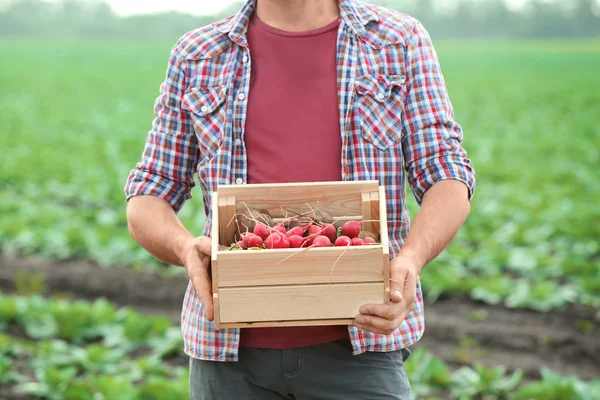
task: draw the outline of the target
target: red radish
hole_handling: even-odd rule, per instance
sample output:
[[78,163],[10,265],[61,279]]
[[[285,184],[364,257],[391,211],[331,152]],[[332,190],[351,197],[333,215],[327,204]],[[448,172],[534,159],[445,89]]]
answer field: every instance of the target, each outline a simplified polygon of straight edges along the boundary
[[266,225],[262,224],[256,224],[254,228],[254,234],[258,235],[260,237],[264,240],[265,239],[269,236],[269,229]]
[[315,237],[306,237],[305,239],[304,237],[304,242],[302,246],[303,247],[308,247],[312,246],[314,238]]
[[327,247],[331,246],[331,242],[329,238],[326,236],[320,235],[322,236],[317,236],[313,241],[313,247]]
[[256,235],[254,235],[247,238],[247,246],[248,248],[261,247],[263,244],[263,240],[260,236]]
[[288,237],[294,236],[298,236],[302,237],[304,233],[304,229],[298,226],[293,228],[288,231],[287,232]]
[[316,225],[310,225],[308,231],[308,236],[314,238],[317,236],[321,235],[322,229],[320,226]]
[[282,223],[278,223],[280,224],[276,224],[272,229],[275,229],[273,230],[278,231],[286,235],[287,237],[287,231]]
[[365,245],[373,245],[377,244],[377,241],[371,237],[368,236],[363,239]]
[[351,238],[350,238],[346,236],[341,236],[337,238],[335,242],[335,246],[350,246],[351,244]]
[[290,243],[288,237],[280,232],[274,232],[269,235],[265,241],[265,244],[268,249],[285,248],[290,248]]
[[351,238],[354,238],[358,236],[361,230],[361,226],[360,222],[354,221],[347,221],[342,227],[342,234]]
[[243,243],[247,248],[248,246],[248,239],[253,236],[258,236],[253,233],[249,232],[248,232],[241,234],[241,238],[243,242]]
[[299,235],[290,235],[289,238],[290,247],[293,248],[298,248],[302,247],[306,239]]
[[358,238],[354,237],[356,238],[352,238],[351,244],[353,245],[351,246],[360,246],[365,245],[365,243],[363,239]]
[[332,243],[336,241],[337,237],[337,231],[333,224],[325,224],[322,229],[322,235],[327,236],[330,240]]
[[243,240],[241,240],[236,242],[237,246],[242,249],[247,249],[247,247],[244,243]]

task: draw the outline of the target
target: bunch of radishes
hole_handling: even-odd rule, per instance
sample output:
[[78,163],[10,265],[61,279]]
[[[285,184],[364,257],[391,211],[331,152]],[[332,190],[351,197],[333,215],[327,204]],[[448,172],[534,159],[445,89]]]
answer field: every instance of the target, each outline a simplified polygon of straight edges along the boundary
[[252,232],[248,231],[240,235],[240,239],[232,245],[232,249],[272,249],[344,246],[357,246],[378,244],[374,235],[370,232],[361,230],[361,221],[348,221],[337,229],[332,223],[320,223],[301,224],[286,230],[285,225],[280,223],[270,227],[261,223],[256,223]]

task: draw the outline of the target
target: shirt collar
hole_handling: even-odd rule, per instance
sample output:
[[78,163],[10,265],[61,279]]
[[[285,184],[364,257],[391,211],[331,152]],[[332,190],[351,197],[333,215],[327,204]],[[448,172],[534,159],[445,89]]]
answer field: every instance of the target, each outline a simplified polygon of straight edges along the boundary
[[[377,12],[373,9],[357,0],[339,0],[340,16],[342,20],[357,36],[362,38],[367,32],[366,25],[371,22],[379,20]],[[214,24],[215,28],[222,33],[227,33],[230,39],[237,44],[247,47],[247,43],[245,35],[252,14],[256,6],[257,0],[247,0],[241,9],[235,14],[229,18]]]

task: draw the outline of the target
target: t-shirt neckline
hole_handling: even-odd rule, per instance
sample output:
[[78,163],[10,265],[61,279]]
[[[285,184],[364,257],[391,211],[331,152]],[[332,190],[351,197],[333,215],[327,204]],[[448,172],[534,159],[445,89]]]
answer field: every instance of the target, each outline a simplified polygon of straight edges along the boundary
[[263,22],[255,13],[253,17],[254,22],[259,29],[263,30],[275,35],[289,37],[293,37],[297,38],[315,36],[328,32],[338,27],[340,22],[340,18],[339,17],[330,23],[322,27],[306,31],[294,32],[286,31],[269,25]]

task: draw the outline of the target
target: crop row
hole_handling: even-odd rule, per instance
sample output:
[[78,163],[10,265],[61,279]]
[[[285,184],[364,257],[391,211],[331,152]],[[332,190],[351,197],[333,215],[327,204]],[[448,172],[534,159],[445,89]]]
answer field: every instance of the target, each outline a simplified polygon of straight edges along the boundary
[[[102,299],[91,302],[53,298],[9,296],[0,294],[0,386],[9,384],[13,394],[53,400],[83,400],[101,398],[108,400],[164,400],[187,398],[188,370],[180,330],[164,317],[142,315],[128,308],[119,309]],[[520,399],[547,400],[560,398],[566,400],[588,400],[600,397],[600,381],[584,382],[574,377],[561,377],[549,370],[542,370],[542,380],[524,383],[521,370],[507,371],[502,367],[466,366],[453,371],[441,360],[423,348],[418,348],[413,353],[406,366],[416,398],[467,400],[481,398],[515,400]]]

